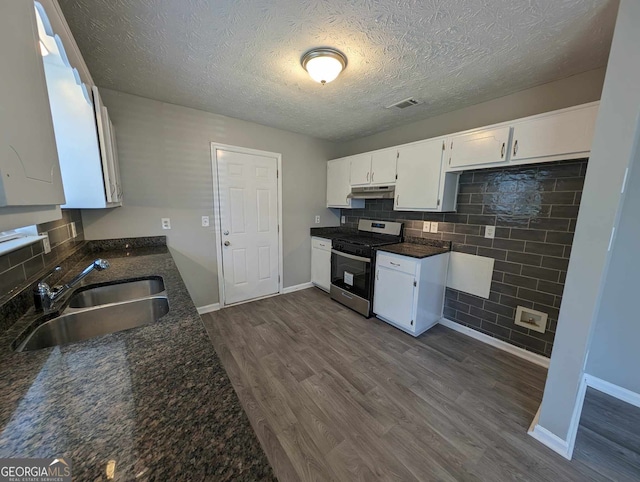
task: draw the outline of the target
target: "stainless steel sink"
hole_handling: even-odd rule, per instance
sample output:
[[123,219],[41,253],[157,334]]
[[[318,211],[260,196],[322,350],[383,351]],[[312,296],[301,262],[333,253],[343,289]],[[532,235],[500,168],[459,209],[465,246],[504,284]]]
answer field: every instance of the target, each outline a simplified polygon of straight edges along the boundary
[[149,298],[107,305],[96,308],[68,312],[39,326],[17,347],[15,351],[30,351],[80,341],[153,323],[169,312],[169,304],[166,296],[155,296]]
[[83,288],[76,292],[70,299],[68,304],[69,308],[85,308],[133,300],[151,296],[163,292],[165,289],[163,278],[155,276],[133,281],[121,281],[100,286]]

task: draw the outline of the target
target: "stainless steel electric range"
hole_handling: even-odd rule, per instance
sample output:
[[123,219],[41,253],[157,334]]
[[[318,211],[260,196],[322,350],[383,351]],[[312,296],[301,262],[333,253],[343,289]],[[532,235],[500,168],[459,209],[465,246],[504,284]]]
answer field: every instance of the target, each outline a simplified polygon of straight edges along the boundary
[[372,315],[374,285],[375,257],[375,248],[382,246],[402,242],[403,223],[360,219],[357,234],[344,235],[333,239],[331,255],[331,279],[330,294],[331,298],[367,317]]

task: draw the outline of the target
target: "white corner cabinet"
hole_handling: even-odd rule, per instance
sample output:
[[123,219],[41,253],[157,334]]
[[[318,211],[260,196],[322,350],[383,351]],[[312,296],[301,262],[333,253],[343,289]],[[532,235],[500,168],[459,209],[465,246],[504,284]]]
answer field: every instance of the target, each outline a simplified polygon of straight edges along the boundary
[[312,244],[311,267],[311,282],[316,286],[328,292],[330,291],[331,277],[331,251],[332,243],[330,239],[318,237],[312,237],[311,240]]
[[599,102],[591,103],[529,117],[493,126],[469,131],[451,136],[447,139],[446,164],[447,173],[471,169],[500,167],[584,158],[589,156],[594,132]]
[[44,70],[38,40],[38,26],[33,2],[12,0],[0,3],[0,55],[3,61],[2,86],[0,90],[0,215],[6,214],[4,207],[30,206],[27,211],[34,212],[33,206],[50,206],[44,210],[56,212],[49,207],[64,204],[65,200],[47,91]]
[[351,162],[350,158],[335,159],[327,162],[327,208],[364,208],[364,200],[355,200],[348,197],[351,192],[350,176]]
[[456,206],[458,183],[458,173],[446,173],[443,168],[444,141],[440,140],[418,142],[399,147],[397,159],[397,177],[395,188],[394,210],[403,211],[454,211]]
[[449,252],[420,259],[379,251],[376,260],[376,266],[373,311],[376,316],[386,322],[414,336],[419,336],[438,322],[442,318],[449,256]]

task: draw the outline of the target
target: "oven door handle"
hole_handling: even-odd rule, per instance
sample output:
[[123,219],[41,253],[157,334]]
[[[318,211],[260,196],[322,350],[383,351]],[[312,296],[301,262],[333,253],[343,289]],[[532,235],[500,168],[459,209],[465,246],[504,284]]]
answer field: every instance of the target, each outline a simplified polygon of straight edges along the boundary
[[340,256],[355,260],[360,261],[367,263],[371,263],[371,259],[350,254],[346,253],[333,249],[332,248],[331,253],[335,254],[338,256]]

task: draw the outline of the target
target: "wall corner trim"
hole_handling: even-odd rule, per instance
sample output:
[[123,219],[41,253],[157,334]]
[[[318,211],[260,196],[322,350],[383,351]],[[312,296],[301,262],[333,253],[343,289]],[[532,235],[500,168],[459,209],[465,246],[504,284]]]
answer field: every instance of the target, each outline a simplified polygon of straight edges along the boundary
[[305,282],[307,283],[304,283],[288,287],[286,287],[281,290],[281,294],[286,294],[313,287],[313,283],[309,282]]
[[536,425],[532,431],[528,432],[528,434],[549,448],[565,458],[571,461],[571,455],[569,452],[569,443],[551,432],[540,425]]
[[215,304],[204,305],[206,306],[197,307],[197,310],[200,315],[220,310],[220,304],[218,303],[213,303]]
[[443,317],[438,321],[441,325],[490,345],[545,368],[549,368],[550,360],[545,357],[523,349],[503,341],[467,327]]
[[640,408],[640,394],[629,390],[589,374],[584,374],[585,380],[588,387],[592,388],[618,399],[625,402]]

